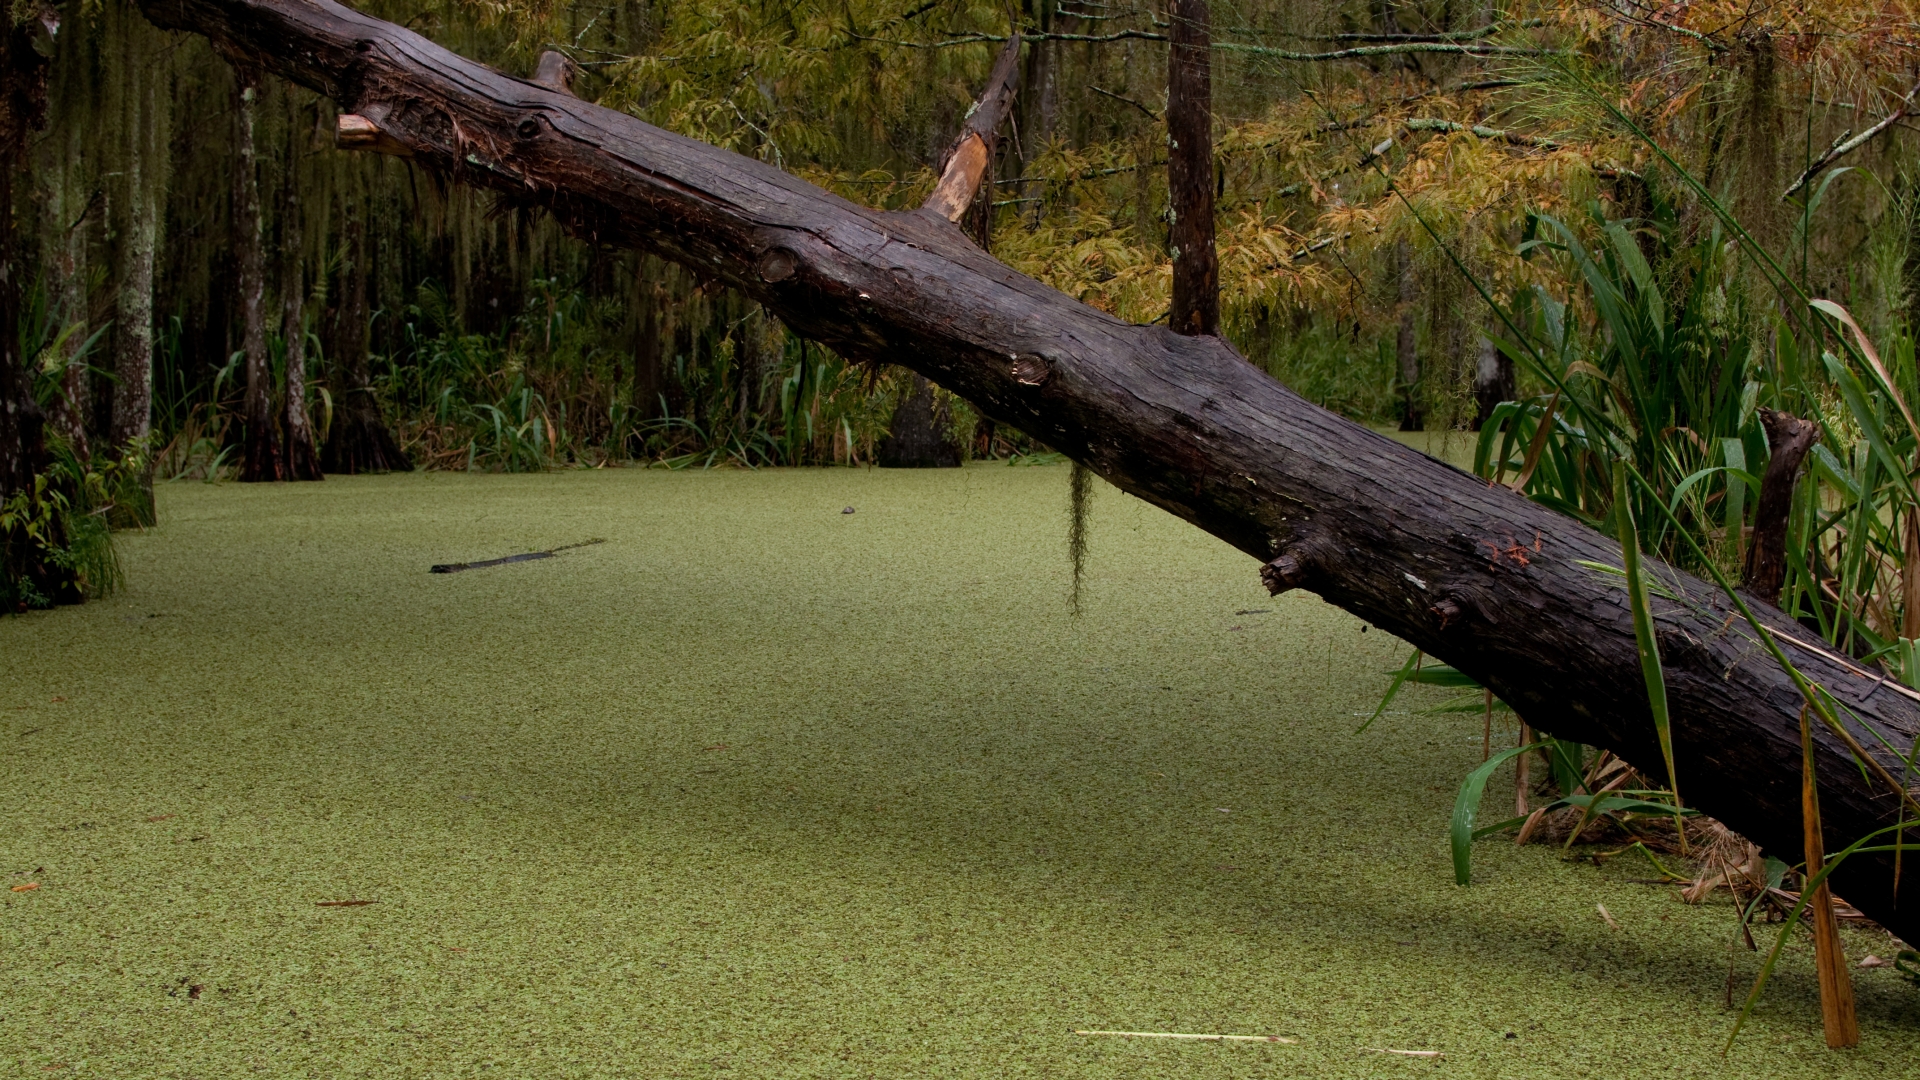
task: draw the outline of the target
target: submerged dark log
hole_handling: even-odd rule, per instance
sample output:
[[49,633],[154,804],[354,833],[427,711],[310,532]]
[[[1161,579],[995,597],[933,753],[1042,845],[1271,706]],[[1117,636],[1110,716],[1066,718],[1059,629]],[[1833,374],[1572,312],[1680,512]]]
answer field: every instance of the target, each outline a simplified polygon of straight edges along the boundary
[[[972,401],[982,413],[1063,450],[1123,489],[1193,523],[1264,562],[1299,552],[1299,572],[1275,566],[1276,583],[1301,586],[1479,678],[1540,730],[1612,749],[1658,776],[1665,771],[1645,698],[1629,608],[1618,577],[1586,564],[1621,565],[1619,544],[1573,520],[1363,429],[1301,399],[1242,359],[1221,339],[1126,324],[1014,272],[981,252],[945,217],[932,212],[886,213],[856,206],[772,168],[485,68],[405,30],[321,0],[143,0],[146,12],[163,26],[192,30],[331,97],[445,176],[543,203],[578,234],[595,242],[646,248],[747,293],[799,332],[862,361],[903,363]],[[1656,620],[1667,664],[1675,757],[1691,802],[1792,862],[1801,846],[1799,696],[1709,584],[1654,564],[1681,602],[1657,599]],[[1762,614],[1801,669],[1902,747],[1920,731],[1920,695],[1859,669],[1774,612]],[[1815,757],[1828,851],[1895,821],[1895,794],[1865,781],[1843,742],[1822,730]],[[1895,904],[1891,856],[1859,856],[1834,875],[1836,892],[1901,935],[1920,941],[1920,874],[1904,875],[1906,904]]]

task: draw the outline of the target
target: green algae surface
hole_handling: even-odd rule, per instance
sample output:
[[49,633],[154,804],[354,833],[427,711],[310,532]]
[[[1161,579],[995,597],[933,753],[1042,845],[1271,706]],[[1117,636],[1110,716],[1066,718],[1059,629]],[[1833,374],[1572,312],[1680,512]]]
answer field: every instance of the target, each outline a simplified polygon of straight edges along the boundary
[[[424,474],[294,485],[162,487],[160,529],[123,539],[127,592],[88,606],[0,620],[0,870],[18,891],[0,891],[0,1059],[25,1076],[1403,1077],[1894,1077],[1920,1074],[1920,998],[1888,969],[1856,971],[1865,1044],[1842,1054],[1823,1048],[1809,951],[1791,947],[1755,1019],[1725,1060],[1729,955],[1740,994],[1755,969],[1724,902],[1689,908],[1641,862],[1565,863],[1553,849],[1481,842],[1471,889],[1453,886],[1444,831],[1456,784],[1481,758],[1479,717],[1421,712],[1443,698],[1411,692],[1357,736],[1406,646],[1307,595],[1267,598],[1247,557],[1109,488],[1094,498],[1084,613],[1068,614],[1065,469],[979,465],[948,471],[579,472],[525,477]],[[1190,1043],[1075,1036],[1075,1029],[1287,1035],[1296,1044]],[[426,569],[596,539],[553,558],[440,576]],[[1884,933],[1849,932],[1850,955],[1888,949]],[[1489,805],[1511,799],[1511,780],[1495,778]]]

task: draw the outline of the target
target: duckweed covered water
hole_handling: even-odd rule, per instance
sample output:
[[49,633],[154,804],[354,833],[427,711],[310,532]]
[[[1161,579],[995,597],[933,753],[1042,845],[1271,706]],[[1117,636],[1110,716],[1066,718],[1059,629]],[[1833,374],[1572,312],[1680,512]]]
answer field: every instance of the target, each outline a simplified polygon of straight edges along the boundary
[[[1895,1077],[1920,1072],[1920,998],[1886,970],[1856,972],[1866,1044],[1847,1054],[1824,1050],[1807,950],[1790,953],[1754,1023],[1725,1061],[1729,907],[1687,907],[1642,864],[1568,865],[1549,848],[1480,844],[1473,889],[1453,887],[1443,833],[1455,785],[1480,758],[1478,718],[1420,713],[1421,696],[1356,737],[1405,646],[1306,595],[1267,598],[1247,557],[1111,489],[1096,497],[1084,615],[1067,614],[1065,469],[980,465],[957,471],[586,472],[527,477],[428,474],[276,486],[165,486],[162,528],[124,542],[130,590],[103,603],[0,621],[0,871],[24,892],[0,891],[0,1057],[24,1076],[1393,1077]],[[1298,1045],[1173,1043],[1077,1037],[1077,1028],[1290,1035]],[[608,542],[537,561],[440,576],[426,568],[599,538]],[[1887,948],[1885,935],[1852,933],[1851,954]],[[1757,962],[1742,948],[1734,958],[1742,992]],[[1442,1050],[1437,1063],[1365,1049]]]

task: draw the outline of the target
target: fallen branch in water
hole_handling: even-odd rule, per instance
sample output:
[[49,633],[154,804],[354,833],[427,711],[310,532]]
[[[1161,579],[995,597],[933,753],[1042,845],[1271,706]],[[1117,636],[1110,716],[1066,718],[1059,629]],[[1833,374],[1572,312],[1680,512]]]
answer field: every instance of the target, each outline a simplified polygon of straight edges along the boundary
[[477,562],[463,563],[436,564],[430,567],[429,572],[435,574],[445,574],[554,557],[560,552],[597,544],[605,542],[602,537],[543,551],[530,552]]
[[1225,1042],[1230,1041],[1293,1044],[1297,1043],[1298,1039],[1274,1035],[1251,1035],[1113,1031],[1095,1030],[1076,1030],[1075,1035],[1096,1036],[1109,1036],[1131,1038],[1159,1038],[1181,1040]]

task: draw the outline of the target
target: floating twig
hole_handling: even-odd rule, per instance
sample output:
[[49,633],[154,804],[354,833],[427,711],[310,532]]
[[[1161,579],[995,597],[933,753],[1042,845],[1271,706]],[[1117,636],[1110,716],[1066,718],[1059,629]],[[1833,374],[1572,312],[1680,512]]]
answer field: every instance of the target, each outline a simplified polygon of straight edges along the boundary
[[1441,1051],[1429,1050],[1409,1050],[1366,1047],[1362,1047],[1361,1050],[1424,1059],[1438,1059],[1444,1056]]

